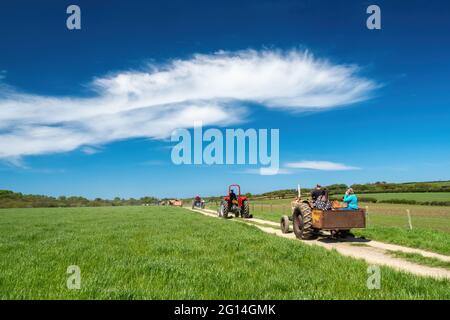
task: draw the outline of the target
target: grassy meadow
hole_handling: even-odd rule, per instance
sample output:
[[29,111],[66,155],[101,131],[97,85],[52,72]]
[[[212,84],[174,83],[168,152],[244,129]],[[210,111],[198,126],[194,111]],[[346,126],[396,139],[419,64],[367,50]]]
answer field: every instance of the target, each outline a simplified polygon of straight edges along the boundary
[[361,194],[361,197],[371,198],[375,198],[379,201],[390,200],[414,200],[418,202],[423,202],[442,201],[440,202],[450,201],[450,192],[403,192],[401,193],[367,193]]
[[[449,282],[417,277],[382,267],[382,288],[378,290],[367,290],[367,264],[318,247],[310,247],[298,241],[269,236],[254,227],[230,221],[210,218],[181,208],[161,207],[139,207],[69,208],[39,209],[1,209],[0,215],[0,299],[392,299],[450,299]],[[78,265],[81,271],[81,287],[78,291],[66,289],[68,265]]]

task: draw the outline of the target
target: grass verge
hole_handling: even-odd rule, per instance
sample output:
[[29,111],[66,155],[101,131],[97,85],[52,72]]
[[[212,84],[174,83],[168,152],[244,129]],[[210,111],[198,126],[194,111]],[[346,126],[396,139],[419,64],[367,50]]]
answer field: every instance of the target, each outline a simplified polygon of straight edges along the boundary
[[428,266],[449,269],[450,271],[450,262],[443,261],[438,259],[429,257],[425,257],[419,254],[413,253],[407,253],[399,251],[389,251],[387,252],[395,257],[401,258],[409,261],[415,263]]
[[364,229],[355,229],[351,231],[357,236],[363,236],[368,239],[377,240],[405,246],[409,247],[422,249],[447,255],[450,255],[450,236],[447,232],[429,230],[419,229],[408,230],[406,229],[394,227],[382,227],[377,226]]

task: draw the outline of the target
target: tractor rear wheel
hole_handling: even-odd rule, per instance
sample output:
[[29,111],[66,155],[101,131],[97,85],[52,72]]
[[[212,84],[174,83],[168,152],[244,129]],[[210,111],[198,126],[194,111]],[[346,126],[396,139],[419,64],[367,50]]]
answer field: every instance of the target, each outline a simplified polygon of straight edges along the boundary
[[244,218],[251,218],[250,213],[250,208],[249,203],[246,199],[244,202],[243,200],[242,211],[242,215],[240,215]]
[[281,231],[285,234],[289,232],[289,220],[288,216],[285,215],[281,217],[280,223]]
[[294,209],[293,218],[293,227],[295,235],[298,239],[307,240],[313,238],[314,234],[314,231],[312,227],[312,211],[309,205],[305,203],[301,203],[299,206]]

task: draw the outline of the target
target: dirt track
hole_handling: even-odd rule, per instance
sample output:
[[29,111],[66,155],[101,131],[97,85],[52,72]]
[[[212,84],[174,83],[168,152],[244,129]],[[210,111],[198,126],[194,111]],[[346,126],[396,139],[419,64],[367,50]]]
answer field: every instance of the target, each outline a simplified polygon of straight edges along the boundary
[[[369,264],[381,265],[390,267],[400,271],[408,272],[416,275],[436,278],[439,279],[450,279],[450,270],[418,264],[399,258],[392,256],[388,251],[399,251],[407,253],[415,253],[427,257],[442,260],[440,261],[450,262],[450,256],[443,255],[423,250],[385,243],[357,238],[353,238],[341,241],[325,238],[320,238],[316,240],[298,240],[293,233],[283,234],[280,229],[279,224],[272,221],[254,218],[246,220],[240,219],[230,219],[233,221],[255,226],[264,232],[286,238],[301,241],[305,244],[310,245],[317,245],[330,250],[334,249],[342,255],[364,260]],[[216,211],[205,209],[195,209],[191,211],[202,213],[207,216],[218,218]]]

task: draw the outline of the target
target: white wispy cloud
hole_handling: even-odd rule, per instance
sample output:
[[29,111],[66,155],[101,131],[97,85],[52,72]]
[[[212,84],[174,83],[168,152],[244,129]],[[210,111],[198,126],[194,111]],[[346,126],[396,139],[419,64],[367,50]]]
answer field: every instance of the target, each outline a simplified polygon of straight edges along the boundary
[[261,51],[248,50],[236,52],[220,52],[208,55],[195,55],[190,59],[174,60],[163,66],[150,65],[147,70],[122,72],[94,79],[89,86],[96,94],[92,97],[57,97],[29,94],[12,89],[4,85],[0,87],[0,159],[16,159],[26,156],[70,151],[89,146],[98,146],[114,141],[140,137],[156,139],[166,139],[175,128],[191,128],[196,120],[206,125],[226,126],[238,123],[243,118],[233,115],[245,113],[245,102],[256,102],[271,108],[279,108],[295,110],[317,110],[345,105],[368,99],[377,85],[372,81],[359,76],[357,67],[352,65],[338,65],[314,58],[310,53],[294,50],[287,52],[265,50]]
[[291,162],[286,164],[286,167],[296,169],[308,169],[312,170],[333,171],[359,170],[360,168],[358,167],[345,165],[345,164],[338,163],[327,161],[302,161],[298,162]]
[[81,148],[81,152],[82,152],[87,155],[92,155],[100,152],[100,150],[99,149],[88,146],[85,146]]
[[264,168],[251,168],[238,172],[239,173],[248,174],[252,174],[264,176],[284,175],[288,175],[293,173],[294,172],[285,168],[269,168],[271,167],[266,168],[262,167]]

